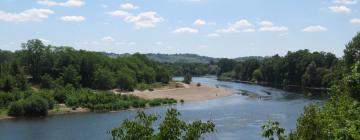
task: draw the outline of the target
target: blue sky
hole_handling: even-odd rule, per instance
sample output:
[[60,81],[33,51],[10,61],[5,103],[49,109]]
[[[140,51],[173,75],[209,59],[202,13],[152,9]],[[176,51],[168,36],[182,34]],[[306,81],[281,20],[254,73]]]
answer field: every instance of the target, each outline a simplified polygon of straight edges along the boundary
[[100,0],[0,0],[0,30],[2,34],[0,41],[0,49],[7,50],[16,50],[21,48],[20,44],[30,39],[39,38],[48,44],[70,46],[79,49],[120,53],[132,53],[136,52],[145,53],[193,53],[215,57],[227,57],[232,58],[242,56],[268,56],[276,54],[284,55],[288,51],[295,51],[301,49],[309,49],[313,51],[319,51],[334,52],[338,57],[342,56],[345,44],[360,30],[360,3],[356,0],[303,0],[299,1],[291,0]]

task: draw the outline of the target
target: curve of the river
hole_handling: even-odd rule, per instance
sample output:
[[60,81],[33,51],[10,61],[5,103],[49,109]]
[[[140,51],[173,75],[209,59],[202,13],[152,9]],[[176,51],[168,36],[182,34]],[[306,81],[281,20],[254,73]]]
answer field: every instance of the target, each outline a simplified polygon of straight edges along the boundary
[[[181,119],[189,122],[193,120],[212,120],[216,126],[216,133],[206,135],[204,139],[216,139],[237,140],[241,139],[248,140],[253,140],[261,139],[261,126],[269,119],[276,120],[280,122],[282,126],[289,130],[296,127],[296,121],[298,117],[302,112],[305,105],[320,101],[307,98],[302,95],[277,89],[267,87],[238,83],[218,81],[213,77],[194,77],[193,82],[199,82],[206,85],[232,89],[234,91],[234,95],[213,100],[196,102],[166,106],[143,109],[149,113],[156,113],[163,116],[167,108],[172,107],[178,109],[182,114]],[[109,139],[110,137],[107,131],[113,127],[118,126],[124,119],[131,118],[135,115],[136,110],[131,110],[127,111],[102,113],[85,113],[55,116],[33,119],[18,119],[0,120],[0,140],[92,140]],[[251,93],[255,93],[259,97],[251,97],[236,93],[247,91]]]

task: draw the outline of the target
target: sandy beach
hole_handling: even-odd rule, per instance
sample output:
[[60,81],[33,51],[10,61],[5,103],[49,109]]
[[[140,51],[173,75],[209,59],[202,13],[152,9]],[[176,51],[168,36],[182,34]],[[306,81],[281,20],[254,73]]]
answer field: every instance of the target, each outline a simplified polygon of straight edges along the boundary
[[136,96],[147,99],[166,98],[172,98],[178,100],[178,101],[183,100],[186,102],[195,101],[200,101],[214,99],[232,95],[232,91],[228,89],[211,87],[204,85],[199,86],[199,87],[194,84],[189,84],[191,85],[184,84],[183,88],[163,89],[156,89],[153,91],[137,91],[130,93]]

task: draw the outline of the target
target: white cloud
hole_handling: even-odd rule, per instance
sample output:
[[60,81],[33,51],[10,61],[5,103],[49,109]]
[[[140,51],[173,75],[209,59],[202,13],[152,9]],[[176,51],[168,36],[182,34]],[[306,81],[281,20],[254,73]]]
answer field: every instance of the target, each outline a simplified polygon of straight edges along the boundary
[[201,19],[197,19],[196,22],[195,20],[193,24],[197,26],[203,26],[207,24],[207,22],[206,21]]
[[86,3],[82,0],[68,0],[64,2],[58,2],[50,0],[38,0],[37,3],[42,5],[49,6],[49,7],[52,6],[56,6],[71,7],[80,7],[84,5]]
[[288,30],[288,28],[284,26],[263,26],[265,27],[261,27],[260,26],[259,31],[266,32],[287,32]]
[[354,18],[350,20],[350,23],[355,24],[360,24],[360,18]]
[[328,7],[332,12],[339,13],[350,13],[351,11],[351,9],[347,7],[342,5],[343,6],[332,6]]
[[115,11],[106,13],[112,16],[116,16],[123,17],[123,19],[125,22],[134,23],[136,28],[138,29],[141,28],[148,28],[155,27],[157,23],[162,22],[164,19],[157,14],[157,13],[153,11],[145,12],[140,13],[136,15],[134,15],[126,11],[119,10]]
[[109,36],[104,36],[106,37],[101,38],[101,42],[102,41],[106,43],[111,43],[115,41],[115,39],[113,37]]
[[81,16],[64,16],[60,18],[62,20],[68,22],[80,22],[85,21],[85,17]]
[[134,16],[127,16],[125,19],[126,22],[134,23],[137,29],[138,28],[148,28],[155,27],[157,23],[158,23],[164,20],[162,17],[158,16],[156,12],[151,11],[147,12],[139,13],[138,15]]
[[327,28],[324,27],[320,25],[315,25],[317,26],[310,26],[306,27],[301,31],[304,32],[322,32],[327,31]]
[[0,20],[10,22],[20,22],[37,21],[43,21],[43,20],[48,18],[49,15],[54,13],[55,12],[49,9],[37,9],[33,8],[35,9],[29,9],[24,11],[20,13],[9,13],[2,11],[0,11]]
[[220,35],[217,33],[211,33],[206,36],[213,37],[218,37]]
[[131,15],[129,12],[121,10],[117,10],[115,11],[110,12],[106,13],[112,16],[126,17]]
[[258,24],[261,26],[274,26],[274,24],[270,21],[262,21]]
[[245,31],[251,27],[253,25],[250,22],[245,19],[242,19],[238,21],[233,24],[230,24],[228,28],[220,29],[215,32],[224,33],[230,33],[242,31]]
[[122,4],[120,7],[125,10],[134,10],[139,8],[139,7],[134,5],[130,3],[124,3],[126,4]]
[[187,27],[184,27],[176,29],[172,32],[175,33],[189,33],[194,34],[198,33],[198,30],[193,28]]
[[334,3],[341,4],[356,4],[357,2],[357,0],[334,0]]
[[258,24],[260,25],[259,31],[266,32],[287,32],[288,30],[288,28],[284,26],[276,26],[270,21],[262,21]]

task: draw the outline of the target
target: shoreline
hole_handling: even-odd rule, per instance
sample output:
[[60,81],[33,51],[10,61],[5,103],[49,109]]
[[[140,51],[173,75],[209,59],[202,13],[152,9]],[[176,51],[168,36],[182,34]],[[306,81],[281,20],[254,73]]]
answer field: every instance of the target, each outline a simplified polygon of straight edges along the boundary
[[275,84],[267,82],[258,82],[246,81],[230,79],[222,79],[217,78],[217,80],[221,81],[230,82],[240,83],[249,84],[258,85],[262,86],[273,87],[285,90],[287,90],[287,88],[303,88],[309,90],[314,90],[325,91],[329,91],[330,89],[331,88],[323,87],[303,87],[300,85],[289,85]]
[[[177,100],[179,104],[182,100],[185,102],[190,102],[203,101],[215,99],[233,95],[233,91],[229,90],[231,89],[221,88],[212,87],[205,85],[198,86],[195,84],[185,84],[178,82],[176,82],[181,84],[183,85],[179,87],[167,88],[163,88],[153,89],[152,91],[148,90],[142,91],[138,91],[122,93],[114,92],[114,94],[132,95],[145,99],[152,99],[171,98]],[[68,107],[64,104],[57,104],[58,107],[48,111],[48,116],[54,116],[71,114],[82,113],[92,112],[91,110],[87,108],[83,108],[79,107],[74,110],[72,108]],[[7,115],[5,116],[0,116],[0,120],[11,119],[16,119],[16,117],[7,116]],[[130,110],[128,109],[124,110],[108,111],[109,112],[116,112]],[[133,109],[135,108],[131,108],[129,109]]]

